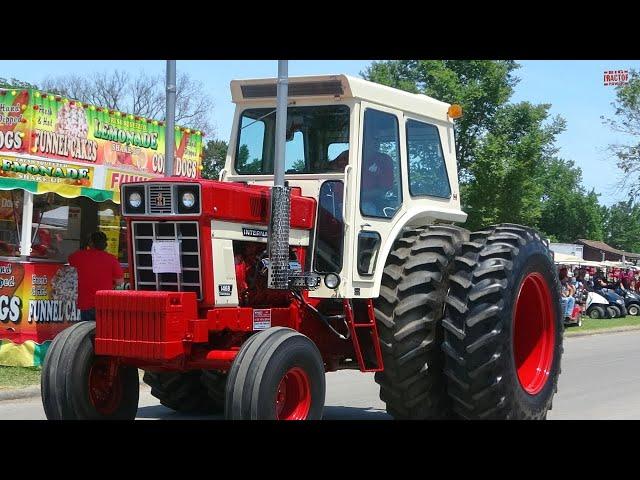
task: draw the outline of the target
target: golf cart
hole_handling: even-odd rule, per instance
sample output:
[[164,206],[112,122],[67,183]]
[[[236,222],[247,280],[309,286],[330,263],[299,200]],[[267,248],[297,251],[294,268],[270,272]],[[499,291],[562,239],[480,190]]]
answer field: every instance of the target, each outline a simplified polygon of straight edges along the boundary
[[621,286],[615,290],[615,293],[623,298],[628,315],[636,316],[640,314],[640,295],[636,292],[626,289]]

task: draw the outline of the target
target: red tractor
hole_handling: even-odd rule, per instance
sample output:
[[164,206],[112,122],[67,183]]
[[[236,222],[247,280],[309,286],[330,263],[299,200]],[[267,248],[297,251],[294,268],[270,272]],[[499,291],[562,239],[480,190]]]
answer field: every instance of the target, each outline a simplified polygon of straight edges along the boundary
[[[123,184],[120,192],[127,225],[132,291],[99,291],[96,301],[96,322],[81,322],[58,334],[47,353],[42,374],[42,398],[48,419],[134,419],[137,411],[139,389],[138,368],[145,371],[144,380],[163,405],[181,412],[223,412],[228,419],[322,419],[325,396],[325,373],[347,368],[374,373],[389,414],[398,419],[543,419],[551,407],[560,371],[563,329],[558,278],[547,242],[532,228],[511,224],[495,225],[474,233],[452,224],[467,220],[460,208],[452,121],[461,114],[458,106],[342,75],[289,78],[287,116],[276,115],[277,79],[233,81],[230,88],[237,107],[226,163],[218,181],[171,178]],[[278,118],[284,118],[282,141],[278,145]],[[280,153],[284,166],[280,175],[277,159]]]

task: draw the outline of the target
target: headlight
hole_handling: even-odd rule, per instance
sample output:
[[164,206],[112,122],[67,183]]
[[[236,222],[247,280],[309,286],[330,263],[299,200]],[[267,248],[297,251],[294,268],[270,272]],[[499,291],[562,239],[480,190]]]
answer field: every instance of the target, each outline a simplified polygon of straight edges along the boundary
[[194,215],[199,213],[201,205],[201,198],[200,200],[201,193],[198,186],[191,183],[186,184],[178,184],[176,187],[174,197],[176,213]]
[[142,198],[139,192],[132,192],[129,196],[128,201],[130,206],[134,208],[135,209],[139,208],[142,203]]
[[328,288],[333,289],[337,288],[340,282],[340,280],[339,276],[334,273],[330,273],[326,275],[324,280],[325,284]]
[[620,304],[624,304],[624,301],[622,299],[619,299],[615,301]]
[[193,193],[191,192],[186,192],[182,194],[181,200],[182,204],[185,208],[189,208],[189,209],[193,207],[195,203],[195,197]]

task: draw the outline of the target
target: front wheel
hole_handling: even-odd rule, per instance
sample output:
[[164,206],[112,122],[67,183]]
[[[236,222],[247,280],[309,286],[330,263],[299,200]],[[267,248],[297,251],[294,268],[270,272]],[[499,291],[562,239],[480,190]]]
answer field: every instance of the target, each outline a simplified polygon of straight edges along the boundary
[[594,306],[589,309],[588,314],[591,319],[599,319],[606,318],[607,314],[604,308],[600,306]]
[[51,345],[44,360],[41,382],[41,395],[46,417],[51,420],[133,420],[138,410],[139,382],[137,368],[119,365],[114,358],[94,355],[95,322],[81,322],[61,332]]
[[563,325],[560,297],[560,287],[552,257],[548,246],[534,230],[518,225],[504,224],[471,234],[469,242],[463,243],[460,255],[456,257],[454,273],[450,277],[450,290],[447,298],[443,326],[445,330],[445,372],[448,377],[448,392],[453,402],[455,413],[462,418],[475,419],[544,419],[557,389],[562,351]]
[[640,313],[640,305],[636,304],[630,304],[627,311],[628,311],[628,314],[632,316],[638,316]]
[[238,420],[318,420],[322,418],[325,399],[325,373],[323,360],[317,347],[309,338],[292,329],[283,327],[274,327],[254,335],[244,343],[237,355],[228,374],[225,399],[225,415],[227,419]]

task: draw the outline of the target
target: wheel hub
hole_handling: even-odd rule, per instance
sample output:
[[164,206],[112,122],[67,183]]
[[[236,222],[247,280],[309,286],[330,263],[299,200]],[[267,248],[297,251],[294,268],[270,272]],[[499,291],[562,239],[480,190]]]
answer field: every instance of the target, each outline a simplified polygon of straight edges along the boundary
[[555,349],[555,326],[552,296],[546,281],[540,273],[535,272],[527,275],[522,282],[517,296],[514,314],[513,331],[513,346],[515,363],[518,379],[523,389],[531,396],[541,392],[549,378]]
[[288,370],[280,381],[276,395],[276,418],[279,420],[303,420],[307,418],[311,405],[311,393],[310,382],[307,374],[300,367],[295,367]]
[[122,382],[119,368],[113,364],[113,360],[101,357],[95,359],[89,373],[89,393],[90,401],[99,413],[103,415],[110,415],[116,411],[122,400],[123,393]]

